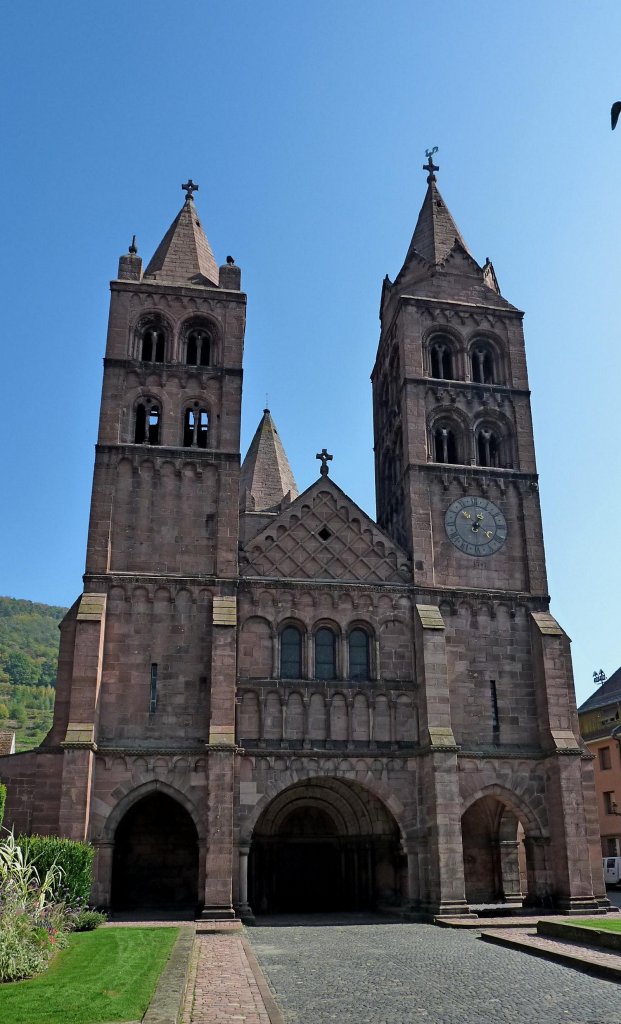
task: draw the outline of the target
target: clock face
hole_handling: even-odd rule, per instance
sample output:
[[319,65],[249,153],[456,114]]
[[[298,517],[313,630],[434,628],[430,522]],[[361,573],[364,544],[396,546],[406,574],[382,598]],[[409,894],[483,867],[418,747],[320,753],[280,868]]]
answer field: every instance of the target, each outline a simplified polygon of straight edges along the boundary
[[507,524],[504,515],[494,503],[481,497],[467,495],[456,500],[450,505],[445,514],[445,526],[449,539],[463,553],[474,556],[482,556],[494,554],[503,546],[507,538]]

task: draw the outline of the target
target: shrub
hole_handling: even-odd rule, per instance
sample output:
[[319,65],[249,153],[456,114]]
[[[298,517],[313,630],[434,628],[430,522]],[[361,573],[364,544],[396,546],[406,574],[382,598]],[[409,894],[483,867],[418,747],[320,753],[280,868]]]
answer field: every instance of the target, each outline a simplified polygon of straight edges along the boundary
[[64,932],[71,924],[65,903],[54,899],[53,892],[61,886],[62,870],[52,862],[42,879],[27,852],[22,849],[10,831],[0,843],[0,981],[10,981],[29,976],[44,969],[56,948],[64,944],[65,938]]
[[0,826],[2,826],[5,810],[7,791],[6,786],[0,782]]
[[78,932],[94,930],[107,921],[107,916],[103,913],[91,910],[83,910],[74,916],[73,921],[73,929]]
[[52,836],[19,836],[17,842],[35,863],[40,874],[44,874],[54,863],[62,869],[62,886],[54,890],[54,898],[62,900],[73,907],[82,907],[88,902],[91,886],[94,849],[90,844]]
[[49,952],[44,943],[38,940],[35,929],[30,928],[28,920],[18,917],[14,917],[8,920],[3,917],[0,932],[0,981],[5,982],[21,979],[40,972],[46,967],[49,959]]

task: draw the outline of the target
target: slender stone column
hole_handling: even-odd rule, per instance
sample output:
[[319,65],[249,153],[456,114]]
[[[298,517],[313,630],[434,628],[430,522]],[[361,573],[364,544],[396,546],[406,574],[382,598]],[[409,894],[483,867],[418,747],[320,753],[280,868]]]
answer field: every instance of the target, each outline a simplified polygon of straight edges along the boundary
[[519,844],[517,841],[499,840],[499,850],[502,880],[502,888],[506,902],[521,904],[523,896],[521,890],[518,853]]
[[213,599],[213,616],[211,686],[211,714],[208,749],[208,841],[205,866],[205,901],[203,917],[210,919],[231,918],[235,916],[232,904],[233,847],[234,766],[235,752],[236,630],[237,621],[235,596],[216,594]]
[[248,902],[248,861],[250,849],[247,845],[239,846],[239,900],[237,910],[240,917],[245,921],[254,921],[253,911]]
[[406,852],[407,858],[408,884],[408,901],[411,906],[418,906],[420,902],[419,856],[419,852],[416,848],[412,849],[408,848]]

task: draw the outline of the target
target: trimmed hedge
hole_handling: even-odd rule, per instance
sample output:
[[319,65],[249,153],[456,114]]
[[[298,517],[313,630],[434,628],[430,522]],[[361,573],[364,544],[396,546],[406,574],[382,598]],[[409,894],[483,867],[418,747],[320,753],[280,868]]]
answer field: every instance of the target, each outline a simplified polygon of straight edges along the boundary
[[91,887],[94,849],[90,844],[52,836],[28,836],[20,835],[17,839],[19,846],[31,856],[41,878],[54,862],[62,868],[61,892],[53,894],[72,906],[84,906],[88,903]]
[[0,825],[1,827],[4,818],[7,790],[6,786],[0,782]]

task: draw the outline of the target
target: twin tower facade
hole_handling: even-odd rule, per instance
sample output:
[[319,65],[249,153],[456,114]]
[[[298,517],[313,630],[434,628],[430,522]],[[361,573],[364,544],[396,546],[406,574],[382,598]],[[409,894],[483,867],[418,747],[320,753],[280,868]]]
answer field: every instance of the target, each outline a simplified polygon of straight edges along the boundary
[[97,850],[93,903],[114,908],[170,907],[211,917],[383,907],[434,914],[468,913],[472,905],[499,903],[555,904],[572,912],[606,906],[590,758],[579,738],[568,637],[550,616],[521,313],[502,297],[492,265],[473,259],[442,198],[430,160],[427,190],[403,268],[382,286],[378,355],[372,373],[378,522],[374,522],[333,481],[324,451],[318,481],[300,495],[282,443],[268,409],[240,467],[240,429],[246,296],[234,261],[217,266],[188,184],[186,201],[145,270],[133,246],[113,282],[83,592],[62,622],[57,693],[52,730],[37,750],[0,759],[0,778],[8,784],[7,818],[21,830],[90,840]]

